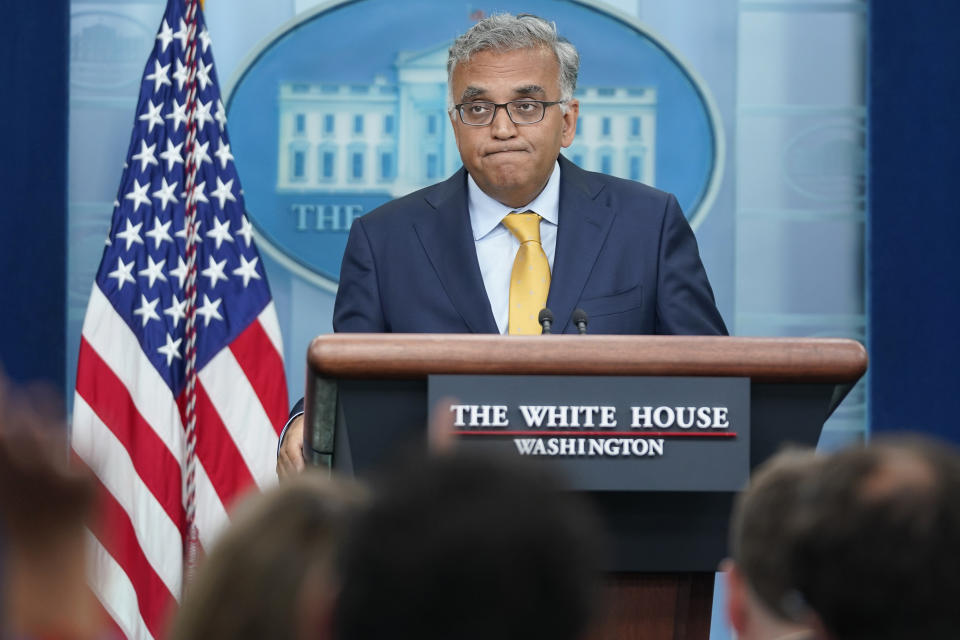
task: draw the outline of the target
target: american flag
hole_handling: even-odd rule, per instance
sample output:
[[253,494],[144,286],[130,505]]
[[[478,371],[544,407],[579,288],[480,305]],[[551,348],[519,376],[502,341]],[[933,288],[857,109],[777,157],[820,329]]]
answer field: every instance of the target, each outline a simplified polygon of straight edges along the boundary
[[241,491],[275,482],[275,450],[288,408],[280,332],[262,264],[255,246],[232,153],[208,35],[197,0],[169,0],[142,80],[133,131],[104,253],[92,291],[82,331],[73,417],[72,446],[75,458],[94,472],[101,489],[101,514],[90,528],[93,589],[120,631],[128,638],[160,638],[180,596],[186,558],[197,544],[207,549],[227,520],[227,509]]

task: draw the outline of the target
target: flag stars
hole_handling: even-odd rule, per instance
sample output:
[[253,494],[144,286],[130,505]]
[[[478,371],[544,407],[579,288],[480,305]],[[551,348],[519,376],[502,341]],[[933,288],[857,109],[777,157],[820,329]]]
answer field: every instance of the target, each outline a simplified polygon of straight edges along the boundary
[[142,270],[138,271],[138,275],[148,278],[148,288],[152,288],[154,285],[157,279],[166,282],[168,278],[163,274],[163,270],[166,261],[165,259],[155,262],[152,257],[148,255],[147,258],[148,262],[148,266]]
[[[168,230],[172,223],[172,220],[162,223],[158,217],[154,217],[154,227],[145,233],[146,237],[153,239],[155,244],[155,249],[158,249],[163,241],[172,242],[173,241]],[[155,197],[157,192],[154,192]]]
[[[178,255],[178,267],[170,270],[170,275],[176,277],[178,280],[179,287],[182,289],[187,276],[188,271],[187,266],[182,257]],[[176,300],[175,296],[173,300]]]
[[153,80],[154,84],[154,93],[158,92],[161,86],[166,85],[172,85],[169,76],[169,69],[171,65],[169,64],[163,66],[162,67],[158,59],[154,59],[154,69],[153,73],[145,76],[145,80]]
[[150,187],[149,182],[140,185],[137,179],[134,179],[133,184],[132,191],[125,195],[124,198],[133,201],[133,211],[136,212],[141,204],[150,204],[150,200],[147,194],[147,189]]
[[207,86],[212,82],[209,73],[214,63],[206,64],[205,65],[202,59],[197,59],[197,69],[196,76],[197,80],[200,85],[200,90],[206,90]]
[[[132,291],[120,296],[125,302],[124,314],[135,330],[138,319],[142,329],[138,334],[150,334],[148,354],[157,366],[183,363],[192,348],[182,334],[181,322],[186,323],[188,305],[207,329],[217,321],[226,327],[229,303],[227,293],[267,279],[253,248],[253,225],[238,206],[243,194],[236,175],[225,171],[236,161],[226,132],[227,112],[217,88],[217,76],[210,51],[211,39],[207,27],[186,24],[184,17],[162,21],[141,85],[146,102],[139,102],[135,116],[135,138],[124,168],[124,178],[117,197],[114,228],[107,240],[109,257],[101,266],[103,275],[116,257],[116,267],[99,280],[114,298],[130,282]],[[196,127],[199,138],[189,143],[182,140],[187,125]],[[181,103],[188,82],[200,95]],[[184,58],[190,46],[196,46],[196,60],[188,67]],[[208,249],[183,255],[181,239],[189,246]],[[197,213],[187,227],[184,209]],[[223,212],[229,202],[238,218]],[[146,214],[139,211],[140,205],[146,205]],[[222,280],[225,289],[216,290]]]
[[217,198],[221,211],[226,203],[228,201],[236,202],[236,198],[232,193],[232,187],[234,180],[232,178],[225,183],[223,183],[219,176],[216,176],[217,188],[211,192],[211,196]]
[[221,168],[225,169],[228,162],[235,159],[230,150],[230,145],[224,142],[221,136],[219,139],[219,145],[216,152],[214,154],[221,163]]
[[186,315],[186,300],[180,301],[175,294],[172,296],[171,305],[164,310],[164,314],[171,317],[174,329],[178,327],[180,320],[184,319]]
[[115,234],[116,238],[125,240],[126,244],[125,250],[129,251],[133,243],[144,244],[142,239],[140,236],[140,230],[143,224],[142,222],[138,223],[134,225],[129,218],[125,218],[125,229]]
[[249,248],[252,240],[252,225],[246,216],[242,216],[241,228],[237,231],[235,231],[236,236],[242,237],[245,241],[246,247]]
[[211,43],[211,39],[208,31],[205,25],[198,36],[202,44],[202,52],[205,54]]
[[212,160],[208,152],[210,141],[207,141],[201,144],[198,140],[194,145],[194,149],[190,157],[192,162],[198,165],[203,162],[212,164]]
[[175,59],[176,67],[172,77],[178,82],[178,90],[182,91],[185,83],[188,78],[188,68],[183,64],[179,58]]
[[150,320],[161,320],[155,310],[160,298],[158,297],[151,301],[148,301],[145,295],[141,293],[141,305],[133,311],[133,314],[141,316],[142,327],[145,327]]
[[175,132],[179,128],[181,124],[187,122],[186,105],[186,100],[184,104],[180,104],[176,98],[172,99],[171,112],[164,117],[173,120],[173,128]]
[[[212,100],[205,102],[198,100],[195,115],[195,117],[198,128],[203,128],[206,122],[212,122],[215,120],[211,115],[210,111],[213,103]],[[198,80],[199,78],[199,72],[198,74]]]
[[159,32],[155,39],[160,41],[160,53],[164,53],[173,39],[173,31],[165,19],[164,18]]
[[188,36],[188,29],[186,24],[183,18],[179,18],[179,26],[177,31],[173,33],[173,38],[180,41],[181,50],[185,50],[187,46]]
[[[176,181],[169,185],[164,176],[160,179],[162,180],[161,188],[153,192],[153,197],[159,199],[161,210],[165,210],[170,202],[179,203],[174,193],[174,189],[179,185]],[[166,232],[166,228],[170,226],[171,222],[167,222],[163,232],[167,239],[171,238]],[[158,247],[161,239],[156,239]],[[155,219],[155,223],[159,225],[159,221]],[[147,234],[149,235],[156,232],[152,231]]]
[[179,348],[183,338],[179,338],[174,341],[169,333],[166,336],[166,344],[158,348],[157,352],[166,357],[167,366],[171,365],[174,359],[183,359],[179,352]]
[[135,283],[135,280],[131,273],[134,265],[134,261],[130,261],[129,263],[123,263],[122,258],[118,258],[118,264],[117,269],[109,273],[108,276],[117,279],[117,291],[121,290],[126,282]]
[[221,99],[217,99],[217,109],[214,117],[218,123],[221,131],[223,131],[227,123],[227,119],[225,109]]
[[[187,358],[187,344],[179,325],[186,320],[188,303],[185,289],[187,281],[200,278],[196,312],[205,327],[227,320],[226,290],[266,279],[252,250],[241,256],[242,247],[253,248],[253,228],[246,216],[232,217],[223,212],[227,204],[241,201],[238,177],[216,171],[217,164],[225,172],[235,160],[225,129],[227,120],[225,104],[218,94],[208,28],[187,24],[182,17],[162,21],[141,87],[147,100],[137,105],[135,137],[119,193],[114,232],[108,236],[113,249],[101,273],[106,273],[114,258],[118,261],[105,279],[115,293],[130,283],[133,290],[122,296],[129,305],[123,314],[154,334],[147,352],[158,366],[162,360],[170,367]],[[197,254],[190,252],[190,274],[186,257],[176,250],[180,240],[209,249]],[[188,82],[203,94],[194,102],[180,102]],[[181,139],[189,123],[197,126],[199,139],[188,144]],[[195,66],[186,66],[183,53],[194,44],[197,50]],[[184,207],[197,213],[188,227],[184,221]],[[220,281],[226,282],[225,288],[217,292]],[[146,213],[139,212],[140,205],[146,205]]]
[[215,240],[216,249],[219,249],[224,241],[233,242],[233,239],[229,232],[229,220],[222,222],[214,216],[213,220],[214,228],[207,232],[206,236]]
[[145,140],[140,139],[141,146],[140,151],[132,156],[132,159],[141,163],[141,172],[145,171],[147,166],[152,165],[158,165],[158,162],[155,156],[156,142],[152,145],[148,146]]
[[240,255],[241,266],[233,270],[232,273],[243,278],[243,284],[245,289],[251,279],[255,279],[259,280],[262,278],[256,270],[256,266],[259,259],[258,257],[254,257],[249,263],[244,256]]
[[[205,181],[199,183],[192,188],[189,194],[189,199],[191,199],[195,203],[201,202],[205,203],[209,203],[209,201],[205,194]],[[185,197],[188,194],[184,193]]]
[[203,305],[196,310],[196,313],[204,318],[204,327],[207,327],[212,319],[223,320],[222,316],[218,310],[223,299],[218,298],[212,302],[205,293],[203,297],[204,300]]
[[147,111],[139,116],[138,119],[142,121],[146,121],[148,125],[148,133],[151,133],[154,125],[163,125],[163,120],[160,114],[163,106],[163,101],[156,105],[153,104],[152,100],[148,100],[148,104]]
[[167,172],[172,171],[173,167],[176,163],[183,163],[183,158],[181,150],[184,143],[174,145],[168,137],[166,150],[159,154],[162,159],[167,162]]
[[217,263],[212,256],[208,256],[208,267],[202,270],[201,274],[205,277],[209,278],[210,282],[209,286],[211,289],[215,287],[220,280],[227,281],[228,279],[224,273],[224,269],[227,261],[226,258]]

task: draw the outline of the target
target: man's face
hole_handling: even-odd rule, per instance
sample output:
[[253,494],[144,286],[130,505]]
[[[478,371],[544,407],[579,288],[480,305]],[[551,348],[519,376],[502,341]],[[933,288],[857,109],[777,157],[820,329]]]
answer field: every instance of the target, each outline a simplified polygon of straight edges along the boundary
[[[534,199],[545,186],[561,148],[571,145],[575,133],[578,105],[577,100],[571,100],[565,115],[557,105],[547,107],[543,120],[535,124],[515,125],[503,108],[498,109],[493,122],[487,126],[470,126],[463,123],[456,110],[450,115],[457,143],[464,166],[483,191],[507,206],[520,207]],[[548,101],[560,100],[558,61],[553,52],[545,48],[529,48],[505,52],[483,51],[476,54],[466,63],[458,64],[452,76],[452,95],[455,103],[478,101],[502,103],[525,98]]]

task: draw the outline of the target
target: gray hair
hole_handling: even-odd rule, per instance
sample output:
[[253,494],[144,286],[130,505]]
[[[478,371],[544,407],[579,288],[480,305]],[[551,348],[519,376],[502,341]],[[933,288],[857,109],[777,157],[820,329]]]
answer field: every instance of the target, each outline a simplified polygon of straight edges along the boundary
[[[529,48],[545,47],[553,51],[559,64],[559,76],[560,100],[572,100],[576,86],[580,60],[576,47],[558,34],[555,23],[531,14],[498,13],[484,18],[455,40],[449,50],[447,65],[448,79],[447,105],[449,111],[453,111],[452,78],[456,64],[467,62],[476,53],[489,50],[504,52]],[[561,109],[566,112],[566,104],[560,104]]]

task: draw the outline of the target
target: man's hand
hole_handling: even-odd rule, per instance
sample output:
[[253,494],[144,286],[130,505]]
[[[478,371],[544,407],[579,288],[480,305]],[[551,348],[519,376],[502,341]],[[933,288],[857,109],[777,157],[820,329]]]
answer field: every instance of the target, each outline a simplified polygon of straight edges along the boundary
[[303,452],[303,439],[304,417],[302,414],[294,419],[289,426],[280,447],[277,463],[277,474],[280,479],[294,476],[304,469],[305,463]]

